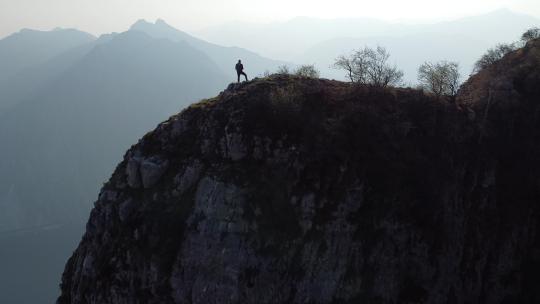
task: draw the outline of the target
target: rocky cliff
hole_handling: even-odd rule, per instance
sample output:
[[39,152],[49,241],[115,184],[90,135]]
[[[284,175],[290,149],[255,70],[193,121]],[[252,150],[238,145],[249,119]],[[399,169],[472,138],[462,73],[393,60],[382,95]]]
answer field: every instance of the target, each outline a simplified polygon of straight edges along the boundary
[[407,89],[378,90],[334,81],[277,76],[229,87],[216,98],[197,103],[163,123],[132,147],[102,190],[89,219],[86,233],[67,265],[62,279],[60,303],[540,303],[537,276],[540,272],[540,42],[531,42],[528,46],[507,56],[499,63],[470,78],[454,103],[436,100],[421,91]]

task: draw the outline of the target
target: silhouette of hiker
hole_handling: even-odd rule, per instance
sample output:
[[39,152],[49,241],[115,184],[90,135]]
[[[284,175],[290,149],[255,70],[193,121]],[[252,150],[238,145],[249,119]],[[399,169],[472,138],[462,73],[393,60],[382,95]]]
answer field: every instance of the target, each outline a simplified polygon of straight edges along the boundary
[[244,75],[246,81],[248,81],[248,79],[246,73],[243,72],[243,67],[244,69],[242,62],[241,64],[241,60],[238,60],[238,62],[235,67],[235,68],[237,72],[237,81],[240,82],[240,76],[243,75]]

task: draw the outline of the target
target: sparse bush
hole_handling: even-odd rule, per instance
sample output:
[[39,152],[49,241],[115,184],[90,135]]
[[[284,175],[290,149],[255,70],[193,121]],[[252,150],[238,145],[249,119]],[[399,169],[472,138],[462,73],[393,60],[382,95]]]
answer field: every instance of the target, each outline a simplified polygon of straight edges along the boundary
[[295,70],[295,75],[305,77],[315,78],[319,78],[320,74],[318,70],[316,69],[314,65],[302,65]]
[[521,37],[521,41],[524,43],[526,43],[529,41],[540,38],[540,28],[536,27],[534,27],[529,29],[524,33],[523,33]]
[[403,72],[395,66],[391,66],[388,62],[390,55],[384,47],[379,46],[375,49],[367,47],[353,52],[351,55],[347,56],[343,55],[336,58],[333,68],[342,69],[347,72],[347,77],[352,82],[363,84],[367,84],[379,87],[385,87],[389,85],[398,85],[402,82]]
[[278,67],[276,73],[278,74],[285,75],[289,75],[291,74],[290,71],[289,67],[286,65],[282,65]]
[[294,86],[290,85],[290,86],[278,88],[270,93],[270,103],[273,105],[277,106],[290,105],[295,103],[299,97],[298,93]]
[[300,107],[302,100],[302,96],[293,84],[285,87],[280,87],[271,92],[269,96],[269,104],[271,108],[273,116],[284,124],[289,125],[296,122],[299,118],[295,115],[300,111]]
[[504,44],[499,44],[493,48],[489,49],[475,64],[474,68],[474,72],[478,72],[484,69],[503,58],[507,54],[517,49],[516,43],[507,44],[503,43]]
[[438,97],[443,95],[454,96],[456,95],[459,87],[459,80],[460,76],[459,71],[459,64],[456,62],[441,61],[436,63],[426,62],[419,67],[418,72],[418,79],[422,88],[434,93]]

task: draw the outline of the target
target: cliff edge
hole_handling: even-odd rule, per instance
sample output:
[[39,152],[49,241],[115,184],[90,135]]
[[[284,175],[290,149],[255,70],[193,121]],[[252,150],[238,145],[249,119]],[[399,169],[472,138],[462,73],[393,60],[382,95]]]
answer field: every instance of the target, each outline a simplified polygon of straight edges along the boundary
[[438,101],[420,91],[409,89],[374,89],[335,81],[278,76],[232,85],[216,98],[199,102],[161,124],[131,148],[103,188],[88,221],[86,234],[66,266],[62,279],[60,303],[540,303],[537,279],[540,269],[540,42],[534,41],[468,80],[454,104]]

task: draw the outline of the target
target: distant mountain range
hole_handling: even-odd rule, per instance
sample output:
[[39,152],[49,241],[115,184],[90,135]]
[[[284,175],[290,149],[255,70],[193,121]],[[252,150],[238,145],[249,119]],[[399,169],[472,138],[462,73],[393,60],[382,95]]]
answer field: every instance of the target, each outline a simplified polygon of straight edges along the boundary
[[24,29],[19,32],[0,40],[0,76],[0,80],[8,78],[25,69],[40,64],[44,63],[50,59],[68,50],[89,42],[95,40],[95,37],[90,34],[76,30],[70,29],[58,29],[51,31],[40,31]]
[[[48,61],[42,53],[38,61],[37,51],[24,54],[8,52],[32,44],[32,40],[46,41],[51,32],[23,31],[0,42],[5,48],[0,51],[6,57],[17,55],[35,64],[25,66],[2,84],[9,89],[0,93],[4,109],[0,114],[0,141],[4,144],[0,163],[0,231],[42,225],[71,218],[75,214],[82,220],[95,197],[99,184],[109,173],[109,167],[120,159],[122,151],[163,118],[194,101],[215,94],[229,82],[223,70],[218,67],[210,57],[184,40],[173,41],[152,36],[143,31],[133,29],[124,33],[104,36],[98,39],[75,32],[80,36],[89,38],[75,43],[71,42],[74,31],[54,31],[54,39],[62,41],[61,36],[66,37],[63,47],[50,48]],[[1,58],[0,62],[10,62],[9,58]]]
[[19,32],[0,40],[0,86],[0,111],[23,99],[28,98],[35,89],[42,86],[48,81],[53,79],[71,63],[72,53],[76,53],[75,50],[84,49],[95,41],[96,37],[84,32],[68,29],[59,29],[51,31],[39,31],[24,29]]
[[[246,67],[251,76],[282,63],[239,48],[228,48],[204,42],[172,28],[161,21],[154,24],[140,21],[126,32],[104,35],[98,38],[75,30],[57,30],[49,32],[23,30],[0,41],[0,66],[2,70],[0,81],[0,194],[0,247],[19,245],[1,254],[0,269],[6,269],[10,260],[33,260],[38,250],[42,267],[35,293],[27,293],[28,283],[24,278],[32,275],[32,268],[21,267],[16,277],[7,272],[0,272],[0,282],[8,282],[9,290],[0,289],[0,303],[34,303],[53,302],[62,264],[57,262],[59,254],[66,258],[71,251],[40,251],[39,235],[50,235],[46,228],[56,224],[57,243],[66,235],[65,244],[75,243],[80,237],[61,229],[82,229],[103,181],[107,179],[127,148],[159,122],[193,102],[209,96],[213,96],[237,78],[233,67],[239,58],[250,62]],[[25,231],[24,237],[19,239],[14,233]],[[28,233],[37,237],[27,238]]]
[[344,79],[344,73],[334,70],[330,66],[336,57],[367,45],[372,46],[380,45],[387,47],[392,56],[390,60],[396,62],[405,72],[405,80],[414,85],[418,66],[425,60],[456,60],[460,62],[464,76],[471,72],[473,62],[489,48],[500,42],[511,42],[517,40],[524,31],[533,26],[540,26],[540,19],[502,9],[487,14],[431,24],[407,24],[386,22],[379,20],[367,18],[337,19],[321,19],[301,17],[282,23],[258,24],[249,24],[237,22],[210,28],[198,32],[199,36],[223,45],[236,45],[248,48],[265,56],[287,60],[298,63],[315,64],[321,71],[321,76],[329,78]]
[[194,101],[219,91],[227,82],[225,75],[205,54],[191,47],[186,43],[153,38],[139,31],[130,31],[115,36],[107,42],[96,44],[73,63],[45,86],[34,92],[32,97],[15,105],[0,116],[0,141],[5,144],[0,161],[0,195],[2,210],[0,217],[0,230],[47,224],[69,218],[75,213],[84,218],[90,203],[95,199],[96,188],[109,173],[107,166],[113,165],[121,156],[122,151],[163,118]]
[[174,28],[169,25],[162,20],[157,20],[154,24],[141,20],[133,25],[130,29],[144,32],[155,38],[164,38],[173,41],[184,41],[193,47],[203,52],[207,55],[221,68],[223,72],[228,74],[235,73],[234,66],[238,59],[243,60],[246,64],[246,71],[252,78],[256,76],[261,75],[266,71],[274,71],[280,66],[288,63],[284,61],[271,60],[263,57],[253,52],[237,47],[226,47],[208,42],[197,38]]
[[[103,35],[98,39],[90,34],[71,29],[59,29],[48,32],[30,30],[26,29],[0,40],[0,67],[3,72],[0,76],[0,111],[22,100],[29,99],[37,89],[42,89],[48,85],[69,67],[80,60],[97,46],[107,42],[114,38],[118,33]],[[235,79],[234,65],[238,59],[242,59],[246,63],[246,71],[250,77],[260,76],[266,71],[274,71],[278,66],[288,63],[262,57],[255,53],[238,47],[224,47],[204,41],[172,27],[162,20],[151,23],[140,19],[132,26],[128,32],[143,32],[155,40],[164,39],[174,42],[182,42],[208,56],[209,61],[218,66],[221,76],[229,75],[231,81]],[[229,81],[224,80],[223,86]]]

